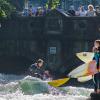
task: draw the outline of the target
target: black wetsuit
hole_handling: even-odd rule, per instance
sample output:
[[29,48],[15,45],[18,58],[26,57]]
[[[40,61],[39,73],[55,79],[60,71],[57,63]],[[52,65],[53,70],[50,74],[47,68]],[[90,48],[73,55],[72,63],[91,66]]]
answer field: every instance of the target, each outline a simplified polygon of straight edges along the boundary
[[42,79],[42,78],[44,71],[42,68],[40,68],[34,64],[32,64],[29,69],[32,76],[37,77]]
[[[93,76],[94,88],[95,91],[97,91],[97,89],[100,89],[100,74],[99,69],[98,72],[98,73]],[[95,54],[93,60],[96,60],[97,64],[97,68],[98,70],[100,65],[100,63],[99,65],[100,61],[100,52],[96,53]]]

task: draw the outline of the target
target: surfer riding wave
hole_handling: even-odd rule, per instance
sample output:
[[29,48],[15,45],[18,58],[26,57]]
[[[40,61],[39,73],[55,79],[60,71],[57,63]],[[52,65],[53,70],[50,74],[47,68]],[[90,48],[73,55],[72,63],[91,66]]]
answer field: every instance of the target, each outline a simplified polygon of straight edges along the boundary
[[45,62],[41,59],[38,59],[36,62],[29,67],[29,75],[31,75],[31,76],[39,78],[45,80],[51,80],[52,79],[49,71],[44,69],[43,67],[44,63]]

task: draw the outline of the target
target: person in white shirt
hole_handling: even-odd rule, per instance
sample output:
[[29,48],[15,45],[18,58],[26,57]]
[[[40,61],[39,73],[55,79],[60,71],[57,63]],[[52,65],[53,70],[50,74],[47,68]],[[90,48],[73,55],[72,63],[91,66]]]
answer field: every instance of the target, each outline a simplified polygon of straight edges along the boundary
[[94,6],[90,4],[89,6],[88,4],[88,10],[86,14],[86,16],[92,17],[90,16],[96,16],[95,9],[94,11]]

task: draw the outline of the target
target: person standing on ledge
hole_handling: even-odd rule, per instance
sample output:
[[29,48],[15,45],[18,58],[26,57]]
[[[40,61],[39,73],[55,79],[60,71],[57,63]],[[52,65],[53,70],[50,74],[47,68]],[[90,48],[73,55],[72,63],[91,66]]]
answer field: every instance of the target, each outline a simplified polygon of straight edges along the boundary
[[39,59],[35,62],[37,63],[32,64],[29,68],[30,75],[34,76],[32,77],[37,77],[42,79],[42,78],[44,71],[42,67],[43,67],[44,61],[41,59]]
[[93,61],[94,60],[95,60],[97,64],[96,64],[98,72],[98,73],[93,76],[94,88],[94,92],[96,93],[100,93],[100,74],[99,70],[100,62],[100,40],[95,40],[93,49],[94,55]]

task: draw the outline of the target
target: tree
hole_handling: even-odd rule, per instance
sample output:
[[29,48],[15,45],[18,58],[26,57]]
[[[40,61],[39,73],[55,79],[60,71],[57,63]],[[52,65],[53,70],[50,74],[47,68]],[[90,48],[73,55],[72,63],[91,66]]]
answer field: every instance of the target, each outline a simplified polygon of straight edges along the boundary
[[6,16],[5,12],[1,9],[1,6],[0,9],[0,17],[6,17]]
[[60,0],[48,0],[46,6],[47,8],[52,9],[53,9],[57,8],[60,3]]
[[15,9],[14,6],[11,5],[9,1],[10,0],[0,0],[0,17],[9,17],[14,10]]

